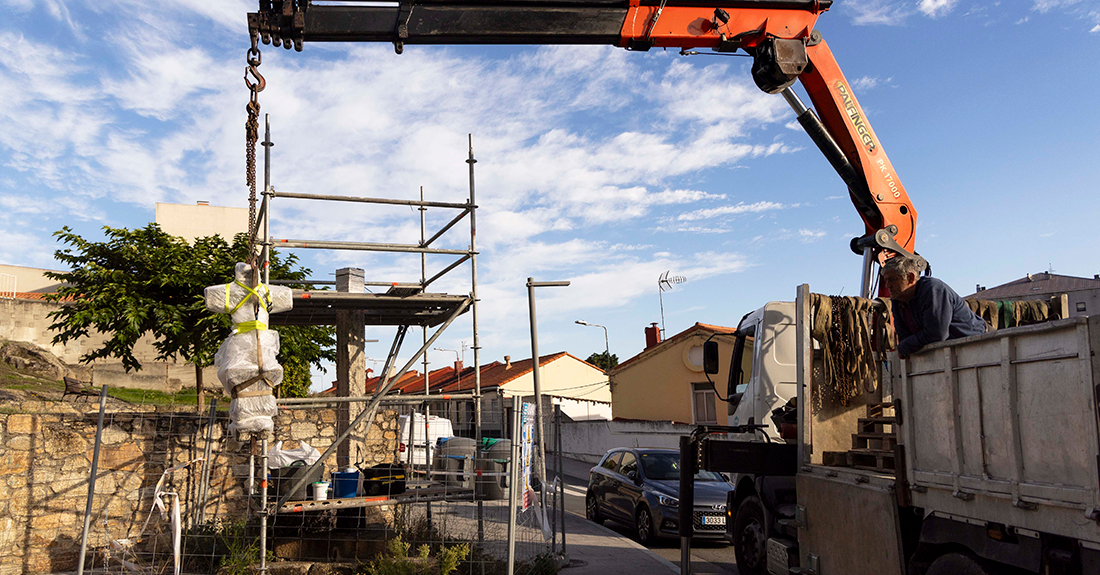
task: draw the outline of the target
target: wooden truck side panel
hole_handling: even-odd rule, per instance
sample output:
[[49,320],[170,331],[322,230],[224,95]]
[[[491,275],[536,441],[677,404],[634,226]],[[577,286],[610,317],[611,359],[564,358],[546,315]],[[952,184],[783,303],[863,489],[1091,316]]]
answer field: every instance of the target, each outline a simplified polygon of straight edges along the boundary
[[1100,317],[1069,319],[1007,330],[931,345],[902,363],[902,378],[898,396],[902,398],[904,417],[900,426],[913,502],[927,512],[973,518],[1100,543],[1100,525],[1096,522],[1100,508],[1100,477],[1095,378],[1091,340],[1100,330]]

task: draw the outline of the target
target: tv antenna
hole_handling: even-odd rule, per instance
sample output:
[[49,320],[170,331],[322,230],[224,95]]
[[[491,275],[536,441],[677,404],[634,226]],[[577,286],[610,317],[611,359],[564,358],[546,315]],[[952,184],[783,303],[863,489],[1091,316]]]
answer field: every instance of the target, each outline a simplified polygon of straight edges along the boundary
[[661,314],[661,328],[662,334],[660,339],[664,340],[665,324],[663,306],[663,293],[666,291],[671,291],[673,286],[685,283],[688,279],[683,276],[669,276],[670,270],[666,270],[658,279],[659,294]]

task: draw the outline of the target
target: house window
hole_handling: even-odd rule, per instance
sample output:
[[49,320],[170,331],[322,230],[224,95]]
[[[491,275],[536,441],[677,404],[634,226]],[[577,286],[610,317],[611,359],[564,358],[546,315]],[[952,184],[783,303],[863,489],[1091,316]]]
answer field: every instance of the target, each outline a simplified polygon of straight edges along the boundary
[[698,425],[703,424],[717,424],[716,405],[716,396],[715,392],[709,383],[693,383],[693,411],[694,423]]
[[1079,312],[1085,312],[1086,310],[1086,303],[1084,302],[1077,302],[1076,305],[1076,311]]

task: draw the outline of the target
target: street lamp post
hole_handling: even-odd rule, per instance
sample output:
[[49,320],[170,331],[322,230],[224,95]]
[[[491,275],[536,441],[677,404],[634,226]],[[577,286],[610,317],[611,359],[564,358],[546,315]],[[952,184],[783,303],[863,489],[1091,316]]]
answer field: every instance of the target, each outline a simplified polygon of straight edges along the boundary
[[[456,350],[435,347],[434,350],[444,352],[452,352],[456,354],[456,365],[455,363],[458,388],[457,392],[461,393],[461,372],[460,361],[461,363],[459,352]],[[455,416],[459,415],[457,403],[455,409]]]
[[608,334],[607,329],[604,325],[594,324],[581,320],[576,320],[575,323],[580,325],[603,328],[605,335],[605,356],[607,363],[607,367],[604,369],[605,373],[609,373],[611,366],[611,356],[609,351]]
[[540,504],[544,513],[547,500],[546,485],[548,480],[546,473],[544,436],[542,426],[542,399],[536,321],[536,313],[534,287],[565,287],[570,285],[570,281],[556,281],[536,282],[529,277],[526,284],[528,290],[530,321],[533,380],[535,400],[535,429],[539,452],[539,458],[538,467],[540,480],[541,494]]

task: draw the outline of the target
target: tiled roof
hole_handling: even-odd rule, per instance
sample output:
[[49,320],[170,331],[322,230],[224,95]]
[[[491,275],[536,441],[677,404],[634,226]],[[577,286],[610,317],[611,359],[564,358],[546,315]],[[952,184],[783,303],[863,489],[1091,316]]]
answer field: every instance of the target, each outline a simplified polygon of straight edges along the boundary
[[[390,393],[399,393],[407,395],[417,393],[423,393],[424,389],[424,380],[423,376],[420,372],[410,371],[404,374],[391,388]],[[429,372],[429,384],[433,390],[437,388],[439,384],[445,380],[454,373],[454,367],[447,367]],[[366,384],[366,394],[373,394],[381,382],[382,378],[380,376],[367,379]]]
[[975,297],[979,299],[991,300],[1056,294],[1075,291],[1100,288],[1100,279],[1085,278],[1041,272],[1032,274],[1010,282],[965,296],[967,298]]
[[[528,373],[533,371],[533,364],[530,358],[511,363],[510,369],[504,364],[496,361],[481,368],[481,385],[482,391],[498,388]],[[462,380],[460,384],[456,378],[444,383],[443,391],[453,393],[474,390],[473,368],[462,371]],[[559,352],[554,354],[540,356],[539,365],[541,367],[551,362],[568,356],[599,371],[599,368],[566,352]]]
[[650,356],[658,350],[688,338],[700,331],[722,335],[731,335],[736,333],[736,328],[706,324],[697,322],[691,327],[657,344],[646,349],[634,356],[621,363],[611,370],[613,373],[621,370],[644,356]]
[[[481,388],[483,392],[496,389],[519,377],[532,372],[532,362],[530,358],[510,363],[510,367],[498,361],[483,365],[481,369]],[[472,391],[474,387],[475,367],[464,367],[458,374],[452,366],[444,368],[430,372],[429,383],[432,393],[459,393]],[[398,381],[390,391],[407,395],[413,395],[424,391],[422,374],[409,372]],[[601,369],[565,352],[540,356],[540,367],[567,356],[595,369]],[[373,377],[366,381],[366,392],[371,395],[380,383],[381,377]]]
[[[50,293],[28,292],[14,292],[14,299],[37,300],[45,300],[48,296],[55,295]],[[72,301],[72,296],[61,299],[60,301]]]

